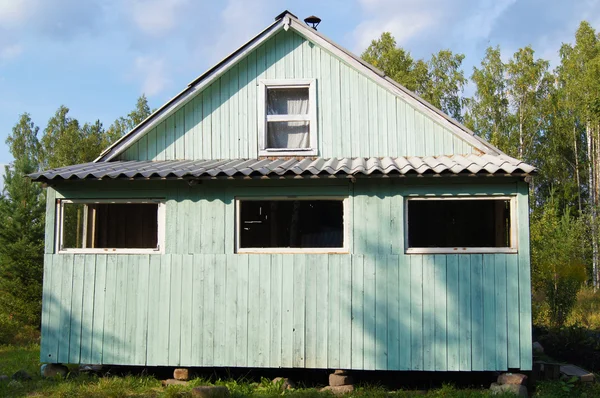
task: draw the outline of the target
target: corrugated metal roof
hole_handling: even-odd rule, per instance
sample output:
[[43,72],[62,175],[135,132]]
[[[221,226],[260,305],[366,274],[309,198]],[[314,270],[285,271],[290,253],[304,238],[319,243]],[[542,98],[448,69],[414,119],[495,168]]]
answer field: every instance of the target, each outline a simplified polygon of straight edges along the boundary
[[327,159],[323,158],[259,159],[155,161],[123,161],[88,163],[58,168],[31,174],[30,178],[36,181],[99,179],[177,179],[188,178],[225,178],[264,177],[268,178],[289,177],[334,176],[421,175],[521,175],[536,173],[535,167],[505,155],[479,154],[430,157],[335,158]]

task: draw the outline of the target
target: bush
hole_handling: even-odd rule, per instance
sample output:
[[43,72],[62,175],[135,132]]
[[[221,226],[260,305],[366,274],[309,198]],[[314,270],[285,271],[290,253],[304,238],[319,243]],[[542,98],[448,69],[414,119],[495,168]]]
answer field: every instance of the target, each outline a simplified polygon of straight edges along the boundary
[[567,325],[580,325],[588,329],[593,330],[600,331],[600,291],[594,291],[594,289],[590,287],[584,287],[578,292],[577,299],[572,312],[568,319]]
[[8,314],[0,313],[0,345],[26,345],[39,342],[39,331],[32,326],[21,323],[9,315]]
[[558,329],[539,330],[539,340],[545,350],[545,353],[559,360],[573,363],[593,372],[600,371],[600,331],[592,331],[580,326],[571,326]]
[[586,233],[585,224],[581,218],[572,218],[567,211],[561,215],[555,205],[554,201],[550,200],[545,206],[537,210],[532,218],[531,227],[531,245],[532,279],[534,295],[533,310],[536,321],[554,327],[561,327],[565,324],[577,300],[577,294],[586,279],[585,252],[582,243],[585,239]]

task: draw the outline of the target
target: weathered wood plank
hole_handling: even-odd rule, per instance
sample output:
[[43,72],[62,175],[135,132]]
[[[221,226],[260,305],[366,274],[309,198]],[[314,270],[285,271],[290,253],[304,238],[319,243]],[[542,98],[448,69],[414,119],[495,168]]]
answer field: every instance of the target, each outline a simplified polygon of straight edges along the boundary
[[64,255],[60,263],[61,269],[61,281],[62,279],[60,306],[61,313],[60,318],[58,338],[59,342],[58,361],[62,363],[69,363],[69,353],[71,331],[72,309],[72,300],[74,272],[74,255]]
[[341,256],[340,271],[340,291],[339,289],[340,311],[340,368],[345,369],[350,369],[352,365],[352,299],[351,295],[352,289],[352,267],[351,256]]
[[196,255],[192,257],[192,292],[191,315],[192,340],[191,343],[191,361],[193,365],[203,363],[203,354],[204,330],[204,292],[205,288],[204,281],[205,277],[204,272],[204,256]]
[[494,370],[496,365],[496,328],[495,299],[495,289],[496,285],[495,280],[495,255],[486,253],[483,257],[483,329],[484,370]]
[[193,256],[189,255],[182,255],[181,292],[181,327],[180,354],[180,364],[183,366],[194,366],[194,362],[192,359],[194,351],[193,346],[194,335],[198,331],[192,328],[194,315],[193,300],[193,291],[197,287],[193,285],[194,280],[193,269]]
[[435,260],[436,256],[426,254],[423,258],[423,297],[422,301],[423,315],[422,321],[423,335],[423,370],[427,371],[431,371],[435,370],[435,325],[436,321],[435,292]]
[[424,370],[424,365],[423,329],[423,313],[424,315],[423,301],[424,263],[423,256],[410,256],[410,287],[411,297],[410,301],[411,305],[410,318],[411,348],[411,370]]
[[83,303],[81,321],[81,340],[80,359],[81,363],[92,363],[92,355],[94,350],[92,337],[94,313],[94,301],[96,257],[94,254],[90,256],[84,256],[83,274],[83,286],[82,295]]
[[240,299],[237,297],[238,285],[237,287],[238,281],[237,258],[235,254],[229,254],[226,258],[226,264],[222,264],[226,267],[226,282],[225,305],[225,346],[225,362],[226,366],[234,366],[236,363],[236,357],[235,345],[237,330],[237,307],[236,302]]
[[399,317],[400,305],[400,301],[399,297],[401,288],[399,284],[399,258],[395,255],[391,255],[386,257],[387,263],[385,269],[386,296],[387,306],[387,364],[386,369],[391,370],[397,370],[400,368],[399,363],[399,350],[400,352],[399,338],[401,323]]
[[147,298],[148,302],[147,331],[146,364],[149,366],[158,366],[160,355],[159,351],[162,349],[163,342],[159,339],[161,325],[164,319],[163,315],[160,311],[161,299],[165,294],[161,290],[161,261],[163,256],[149,256],[149,263],[148,272],[149,276]]
[[[259,363],[259,334],[261,309],[259,289],[260,289],[260,257],[257,255],[252,255],[248,257],[249,262],[248,269],[249,280],[248,289],[248,316],[247,347],[248,351],[247,358],[248,367],[256,367]],[[287,342],[291,348],[291,339],[282,338],[282,342]],[[288,279],[284,274],[284,283],[288,282],[291,283],[291,274]],[[286,308],[284,314],[284,322],[286,319],[285,315],[289,313],[289,309]],[[283,334],[289,329],[282,327]],[[285,349],[282,353],[282,361],[285,356]],[[290,333],[292,328],[290,321],[289,328]],[[284,295],[284,299],[289,296]],[[289,358],[291,363],[291,354]],[[284,268],[284,272],[288,267]]]
[[48,187],[46,191],[46,206],[45,237],[45,246],[44,253],[49,254],[54,253],[55,249],[55,228],[56,206],[56,192],[54,188]]
[[214,268],[214,317],[215,321],[214,328],[214,364],[217,366],[226,366],[226,360],[225,356],[226,352],[226,303],[227,299],[226,292],[226,255],[217,254],[215,257]]
[[104,363],[103,358],[104,328],[104,322],[105,308],[107,264],[107,255],[97,255],[95,263],[96,267],[95,271],[94,292],[94,296],[93,300],[94,304],[93,313],[93,321],[91,333],[92,334],[91,353],[91,358],[89,362],[93,364],[99,364]]
[[[306,290],[305,299],[306,303],[305,318],[305,326],[306,350],[305,363],[307,368],[317,368],[317,329],[318,321],[326,321],[317,319],[317,308],[320,304],[323,307],[324,303],[318,303],[317,298],[317,275],[321,275],[320,271],[323,265],[321,260],[324,256],[314,255],[309,255],[307,259],[306,270]],[[273,303],[281,301],[279,300],[274,300],[273,295],[271,299]]]
[[440,255],[436,255],[434,259],[434,307],[435,305],[434,316],[435,321],[434,328],[434,367],[436,371],[448,371],[448,330],[447,326],[448,322],[447,306],[448,292],[449,288],[447,274],[447,258],[452,256]]
[[117,363],[116,353],[118,341],[115,329],[115,311],[117,304],[116,300],[117,276],[117,263],[118,257],[114,255],[108,255],[106,258],[106,291],[104,313],[103,351],[102,364],[113,364]]
[[446,342],[447,348],[447,371],[460,371],[460,366],[459,362],[460,354],[460,341],[459,336],[461,331],[460,326],[460,293],[459,258],[457,255],[448,255],[446,258],[446,284],[445,288],[446,292],[446,328],[447,338]]
[[508,364],[507,345],[508,347],[507,336],[507,277],[506,267],[507,255],[503,254],[495,254],[495,304],[496,326],[496,349],[496,362],[493,370],[507,370]]
[[518,256],[510,254],[507,258],[506,270],[507,290],[507,348],[508,362],[507,364],[509,368],[520,368],[520,347],[519,338],[520,334],[519,325],[519,281]]
[[519,254],[519,288],[520,340],[520,368],[523,370],[532,370],[532,335],[531,330],[532,326],[531,295],[531,277],[529,240],[529,227],[528,184],[524,183],[517,183],[518,196],[517,194],[517,217],[519,224],[518,238]]
[[459,341],[459,370],[463,371],[467,371],[471,370],[472,363],[471,359],[472,347],[472,329],[471,284],[471,256],[467,255],[458,255],[458,262],[459,281],[458,304]]
[[294,255],[293,268],[293,305],[294,309],[293,318],[293,323],[294,327],[293,334],[293,350],[292,365],[295,367],[305,367],[305,336],[304,332],[305,324],[305,300],[306,278],[306,257],[302,255]]
[[[332,367],[328,364],[329,358],[329,317],[328,310],[330,305],[329,296],[329,266],[330,256],[319,256],[319,260],[316,267],[315,288],[316,311],[314,320],[315,326],[315,366],[319,368],[323,368]],[[309,270],[309,276],[311,271]]]
[[376,256],[365,256],[364,261],[364,272],[363,276],[364,280],[363,303],[361,309],[363,313],[363,334],[364,346],[363,351],[364,369],[369,370],[375,370],[376,366],[376,350],[377,346],[376,325],[376,287],[375,283],[376,263]]
[[359,369],[363,369],[364,363],[363,353],[364,351],[364,314],[363,310],[364,300],[364,256],[358,255],[352,257],[352,368]]
[[272,328],[271,321],[271,311],[269,310],[271,305],[271,256],[267,254],[259,256],[259,273],[260,277],[258,290],[260,311],[259,316],[259,328],[255,331],[259,333],[258,344],[259,348],[258,355],[258,361],[257,366],[262,367],[268,367],[270,360],[270,345],[271,341],[270,337]]
[[249,280],[249,260],[248,255],[237,255],[237,271],[238,275],[237,294],[236,343],[236,355],[235,359],[237,366],[247,366],[248,362],[248,344],[249,322],[248,316],[250,308],[249,306],[250,296],[255,294],[249,290],[250,285]]
[[484,348],[485,341],[484,338],[484,296],[483,273],[483,260],[482,255],[473,255],[471,258],[471,318],[471,336],[472,338],[471,353],[472,360],[471,365],[471,370],[477,371],[481,371],[485,369],[484,360],[485,353]]
[[375,312],[375,353],[374,364],[376,370],[388,370],[387,358],[388,360],[388,353],[388,303],[387,278],[388,256],[381,254],[375,258]]
[[[326,261],[328,261],[326,274],[324,274],[329,282],[327,288],[325,288],[325,300],[321,302],[323,307],[328,310],[328,314],[323,314],[323,318],[318,319],[317,322],[321,323],[321,319],[327,325],[328,333],[325,341],[328,347],[327,354],[327,367],[335,369],[340,368],[340,318],[340,286],[341,260],[340,256],[334,255],[328,255]],[[310,338],[307,335],[307,340]]]
[[408,370],[412,368],[411,357],[411,325],[412,321],[411,312],[412,302],[411,304],[412,294],[411,257],[407,256],[399,256],[399,265],[398,278],[394,281],[398,287],[398,324],[399,329],[398,336],[398,370]]

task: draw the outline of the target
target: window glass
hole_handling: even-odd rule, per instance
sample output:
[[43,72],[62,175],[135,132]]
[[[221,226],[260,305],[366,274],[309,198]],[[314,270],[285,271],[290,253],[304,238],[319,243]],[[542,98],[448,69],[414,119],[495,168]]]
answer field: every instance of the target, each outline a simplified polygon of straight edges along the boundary
[[309,108],[309,91],[308,87],[301,87],[297,88],[267,88],[267,115],[304,115],[308,114]]
[[124,248],[132,249],[141,248],[156,249],[158,244],[158,204],[154,203],[70,203],[63,203],[62,249],[91,248],[113,249]]
[[239,248],[340,248],[344,246],[343,205],[343,200],[245,200],[240,202],[239,226],[240,230]]
[[484,199],[480,200],[411,200],[407,201],[408,209],[408,248],[503,248],[511,247],[510,200],[504,199]]
[[269,148],[310,148],[309,129],[309,121],[296,121],[294,122],[267,122],[267,144]]

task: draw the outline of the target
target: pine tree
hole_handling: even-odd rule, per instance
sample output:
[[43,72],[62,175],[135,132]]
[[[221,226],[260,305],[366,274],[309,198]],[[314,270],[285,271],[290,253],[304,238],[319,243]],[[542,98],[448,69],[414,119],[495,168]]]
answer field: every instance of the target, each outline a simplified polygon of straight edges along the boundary
[[31,182],[25,175],[38,170],[39,143],[37,137],[38,129],[32,122],[28,114],[23,114],[6,141],[15,160],[6,170],[4,191],[0,199],[0,311],[21,323],[39,328],[41,307],[45,206],[44,193],[40,184]]

